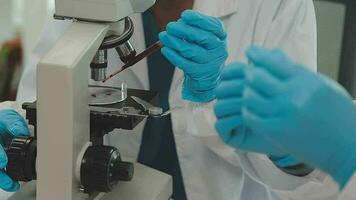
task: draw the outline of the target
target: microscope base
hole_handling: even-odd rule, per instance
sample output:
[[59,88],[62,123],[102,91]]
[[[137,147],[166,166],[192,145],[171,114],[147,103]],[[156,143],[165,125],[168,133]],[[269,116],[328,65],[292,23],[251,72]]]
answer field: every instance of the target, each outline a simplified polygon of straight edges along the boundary
[[[135,171],[134,178],[129,182],[120,182],[115,190],[107,194],[99,194],[94,197],[88,197],[87,200],[112,200],[116,199],[127,200],[168,200],[172,193],[172,180],[171,176],[150,168],[141,164],[135,163]],[[9,200],[36,200],[36,182],[32,181],[23,185],[20,191],[16,193],[12,196],[7,199]]]

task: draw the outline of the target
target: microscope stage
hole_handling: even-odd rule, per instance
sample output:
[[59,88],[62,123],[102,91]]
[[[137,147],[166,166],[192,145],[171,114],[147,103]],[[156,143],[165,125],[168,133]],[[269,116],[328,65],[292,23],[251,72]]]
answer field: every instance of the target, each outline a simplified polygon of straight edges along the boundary
[[[132,96],[139,97],[139,98],[148,102],[154,105],[157,105],[157,101],[158,95],[156,92],[141,90],[131,89],[127,89],[127,98],[123,101],[111,104],[90,106],[90,124],[93,129],[102,129],[108,132],[112,131],[114,129],[120,129],[131,130],[135,128],[139,123],[145,119],[148,115],[147,111],[139,104],[130,97]],[[26,112],[26,117],[30,124],[36,127],[37,121],[36,106],[36,102],[31,103],[24,103],[22,107]],[[115,89],[121,89],[119,88],[112,88]]]

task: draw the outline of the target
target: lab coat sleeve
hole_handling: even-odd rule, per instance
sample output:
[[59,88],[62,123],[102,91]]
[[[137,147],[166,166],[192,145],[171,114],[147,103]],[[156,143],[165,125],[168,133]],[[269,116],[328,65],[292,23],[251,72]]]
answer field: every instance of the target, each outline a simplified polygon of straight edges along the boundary
[[26,102],[31,102],[36,100],[36,77],[37,65],[42,57],[52,48],[55,43],[70,24],[70,21],[63,21],[51,19],[45,25],[42,31],[38,41],[35,47],[31,52],[28,59],[25,63],[25,67],[20,82],[18,89],[17,96],[17,102],[21,103]]
[[339,196],[338,200],[352,200],[356,199],[356,173],[351,180],[350,180],[348,184],[343,190],[341,193],[340,198]]
[[[335,199],[337,194],[337,186],[321,172],[317,170],[305,177],[298,177],[287,174],[278,169],[265,155],[250,153],[241,153],[237,154],[233,149],[223,144],[215,130],[214,125],[216,120],[213,111],[214,101],[206,104],[197,104],[191,103],[186,107],[187,111],[192,114],[186,118],[187,130],[194,136],[200,139],[208,148],[228,162],[238,167],[242,167],[254,180],[268,187],[276,195],[283,199]],[[253,44],[269,48],[282,48],[292,59],[296,60],[306,66],[310,67],[311,70],[316,71],[317,61],[317,53],[316,22],[313,1],[307,0],[290,1],[288,0],[280,0],[276,10],[268,25],[262,29],[264,38],[260,38]],[[270,1],[266,1],[264,7],[268,7]],[[262,35],[258,29],[256,34]]]

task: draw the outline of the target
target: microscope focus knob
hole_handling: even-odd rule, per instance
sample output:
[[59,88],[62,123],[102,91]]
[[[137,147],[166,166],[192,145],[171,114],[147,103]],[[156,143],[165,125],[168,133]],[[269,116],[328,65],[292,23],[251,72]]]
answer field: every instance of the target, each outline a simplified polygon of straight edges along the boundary
[[5,150],[8,158],[8,162],[6,172],[13,180],[27,182],[31,181],[36,179],[36,159],[37,155],[36,151],[37,147],[37,143],[35,139],[31,137],[18,137],[11,140],[10,144]]
[[133,173],[133,163],[121,162],[121,157],[119,152],[116,148],[109,146],[90,146],[86,151],[83,158],[81,165],[81,183],[84,188],[84,192],[91,193],[95,191],[100,192],[110,192],[117,185],[118,181],[128,181],[132,179]]
[[115,166],[117,166],[115,170],[113,172],[114,177],[119,180],[122,181],[131,181],[133,177],[134,170],[134,166],[133,163],[121,161]]

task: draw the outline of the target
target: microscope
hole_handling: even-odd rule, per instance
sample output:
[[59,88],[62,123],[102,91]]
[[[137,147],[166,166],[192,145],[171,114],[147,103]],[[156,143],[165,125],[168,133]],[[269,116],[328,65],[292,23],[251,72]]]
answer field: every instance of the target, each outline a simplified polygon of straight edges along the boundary
[[117,54],[125,64],[135,57],[136,52],[130,41],[134,28],[133,23],[129,17],[132,13],[142,13],[154,4],[156,0],[55,0],[55,19],[62,20],[72,20],[73,22],[52,48],[40,61],[37,68],[37,102],[23,104],[29,124],[35,127],[35,137],[21,137],[12,139],[7,146],[6,150],[9,160],[6,172],[15,180],[28,182],[22,185],[21,191],[9,199],[64,200],[78,200],[91,199],[99,200],[124,199],[137,200],[141,199],[164,200],[169,199],[172,193],[172,180],[170,176],[137,163],[125,161],[117,148],[103,145],[103,137],[114,129],[124,129],[131,130],[147,117],[159,117],[162,112],[160,108],[155,106],[157,96],[156,92],[129,89],[123,84],[117,87],[89,86],[88,72],[92,80],[101,81],[106,78],[106,70],[108,66],[107,53],[108,49],[116,49]]

